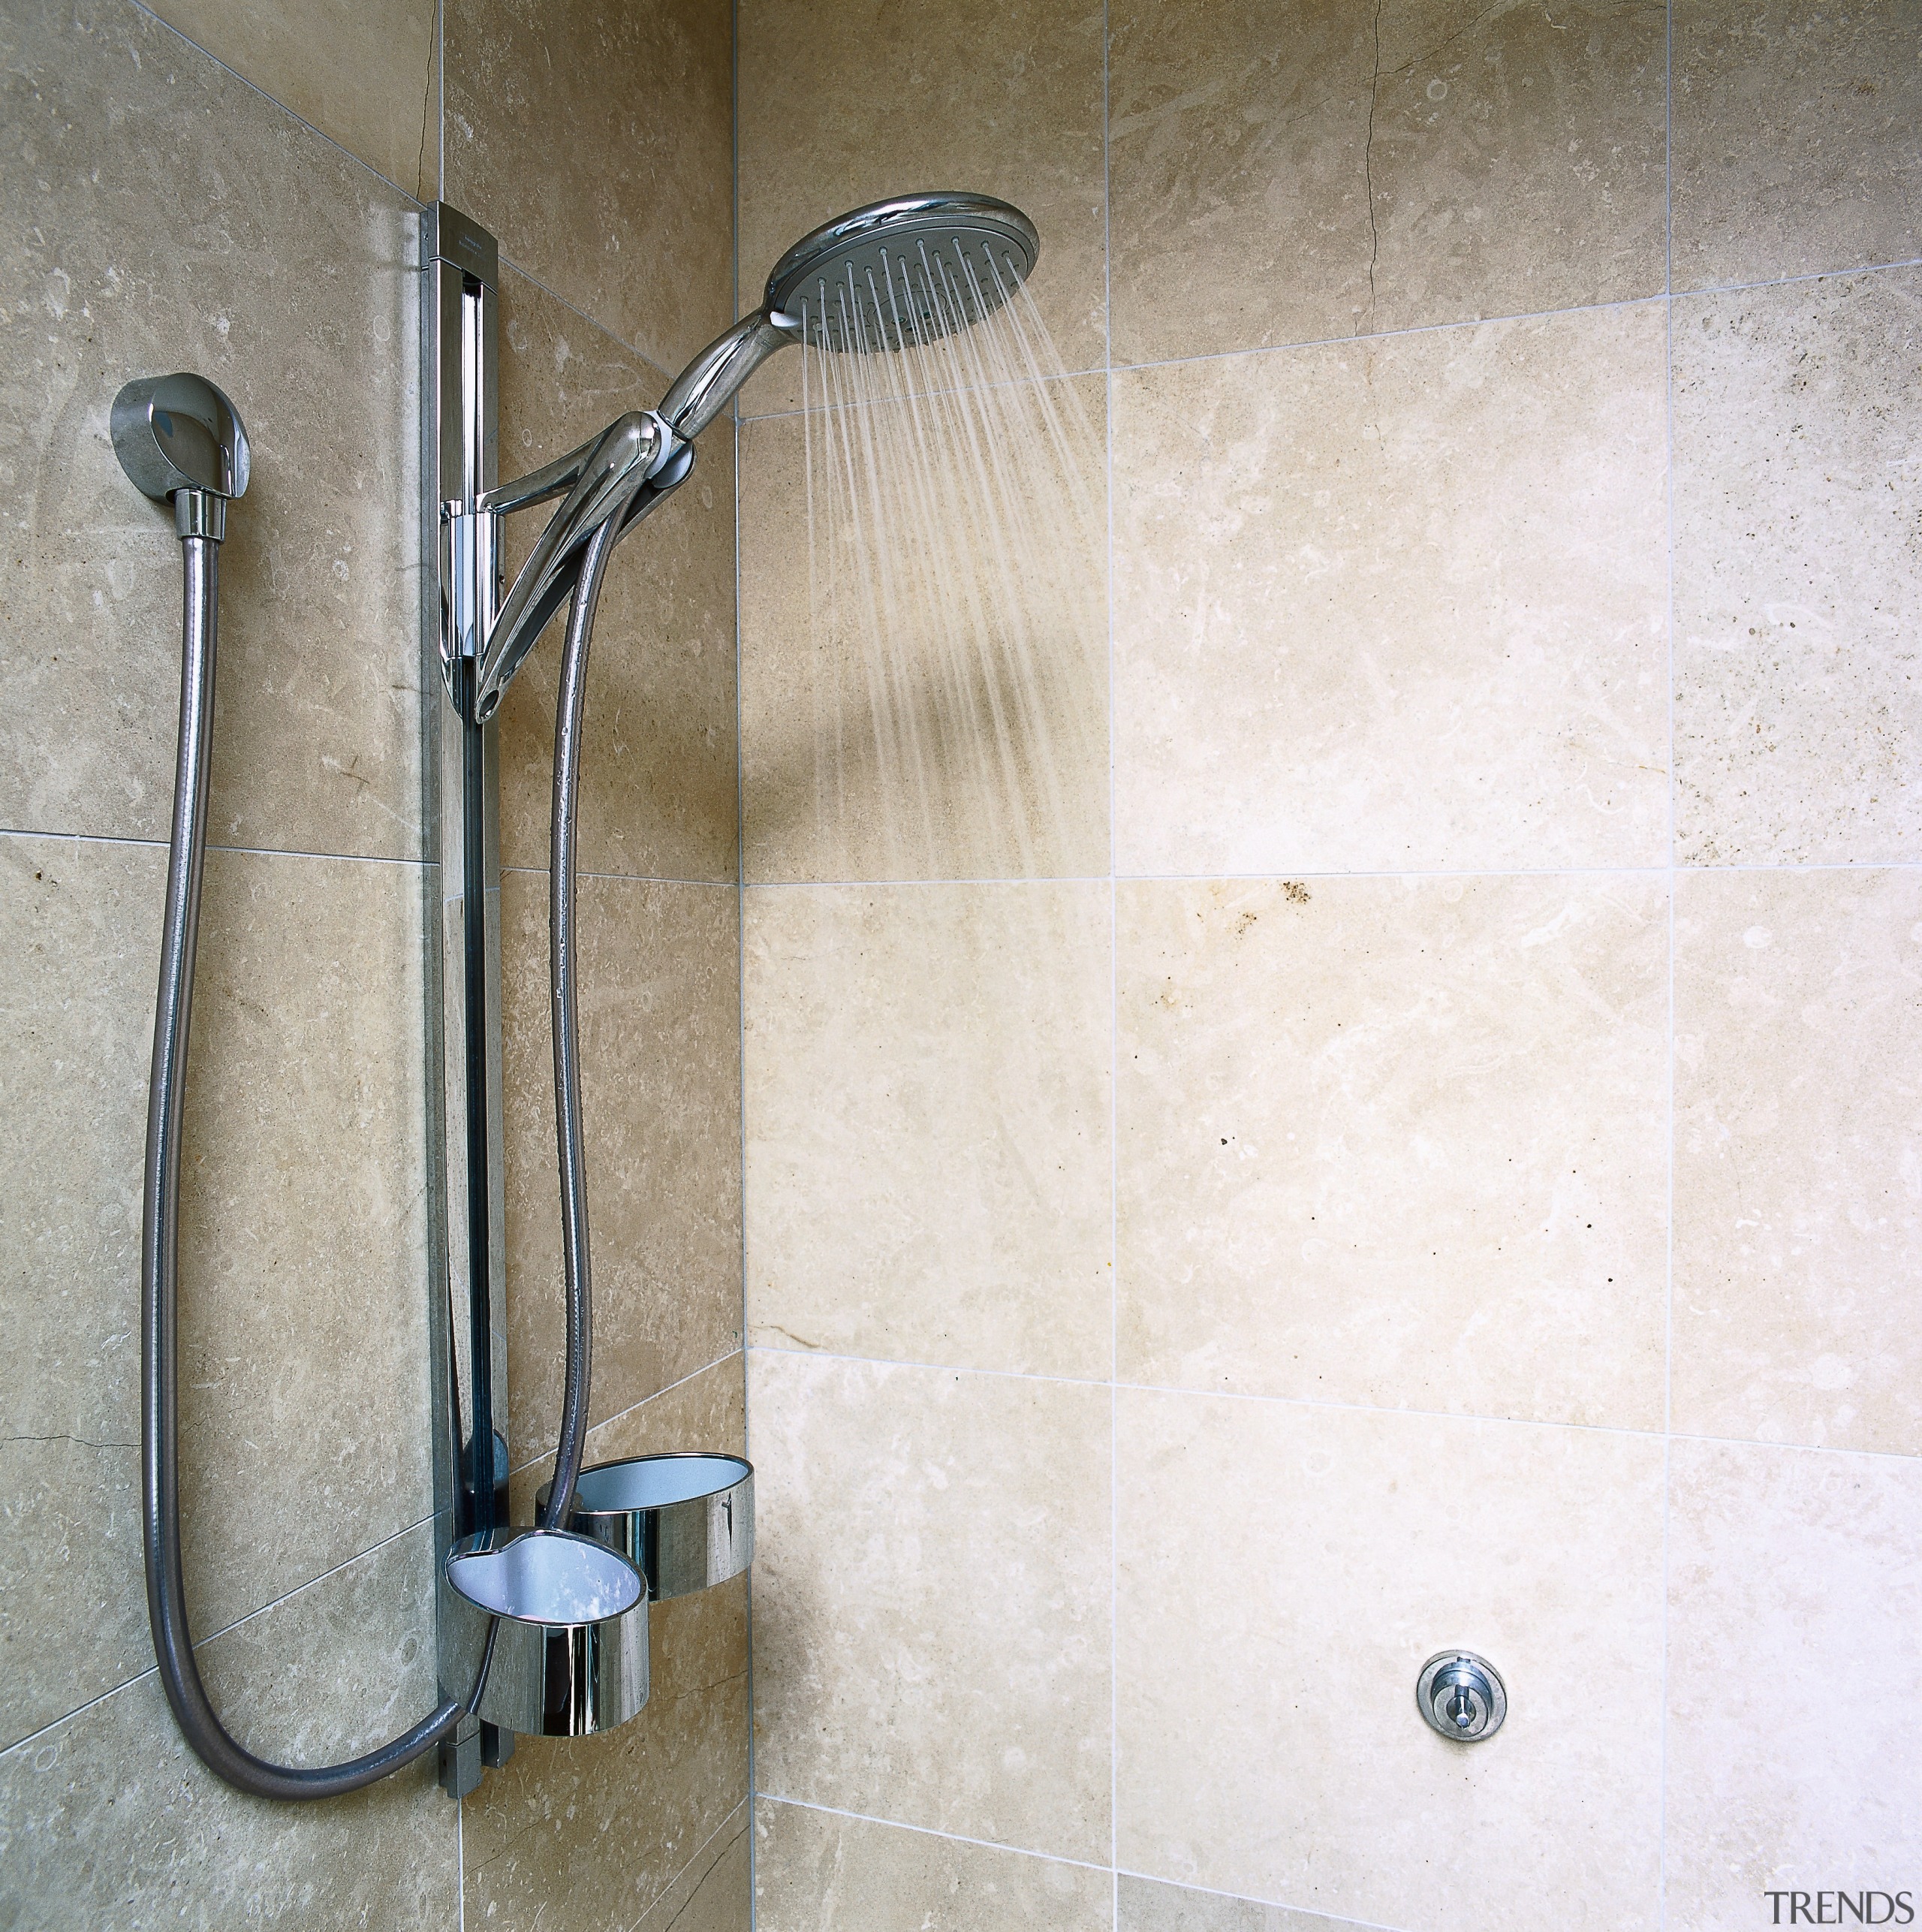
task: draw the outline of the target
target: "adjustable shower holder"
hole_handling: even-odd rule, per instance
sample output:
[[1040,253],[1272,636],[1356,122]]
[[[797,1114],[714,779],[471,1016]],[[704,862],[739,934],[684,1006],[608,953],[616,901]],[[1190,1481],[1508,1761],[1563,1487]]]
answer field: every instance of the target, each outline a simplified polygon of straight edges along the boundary
[[[694,464],[691,439],[656,411],[629,411],[577,450],[512,484],[498,485],[498,250],[493,237],[443,203],[423,216],[423,546],[437,577],[423,648],[444,680],[447,702],[431,705],[426,760],[429,821],[438,828],[430,1062],[437,1070],[430,1098],[443,1189],[436,1223],[445,1325],[435,1349],[436,1506],[444,1556],[436,1599],[441,1682],[480,1686],[461,1729],[441,1747],[441,1784],[457,1798],[511,1755],[517,1733],[582,1737],[628,1721],[649,1693],[649,1601],[744,1569],[752,1549],[752,1469],[736,1457],[672,1457],[679,1475],[631,1530],[607,1533],[591,1503],[606,1487],[602,1470],[580,1471],[565,1529],[510,1522],[501,1061],[498,710],[508,685],[550,620],[571,604],[567,664],[584,666],[595,599],[611,545],[685,480]],[[563,1107],[563,1207],[577,1190],[579,1222],[570,1223],[569,1421],[563,1417],[562,1465],[577,1457],[587,1364],[584,1194],[580,1194],[577,1097],[571,1156]],[[505,517],[558,499],[558,505],[505,598],[501,565]],[[644,1553],[666,1548],[674,1588],[652,1590]],[[556,1038],[572,1036],[571,999],[557,978]],[[577,690],[571,726],[564,666],[562,728],[577,758]],[[571,857],[551,867],[555,879],[571,879]]]
[[[751,1564],[754,1541],[753,1470],[745,1460],[728,1455],[682,1452],[637,1457],[582,1469],[566,1527],[618,1552],[645,1578],[649,1600],[663,1601],[706,1589],[744,1572]],[[550,1485],[543,1485],[536,1496],[537,1520],[547,1522]]]

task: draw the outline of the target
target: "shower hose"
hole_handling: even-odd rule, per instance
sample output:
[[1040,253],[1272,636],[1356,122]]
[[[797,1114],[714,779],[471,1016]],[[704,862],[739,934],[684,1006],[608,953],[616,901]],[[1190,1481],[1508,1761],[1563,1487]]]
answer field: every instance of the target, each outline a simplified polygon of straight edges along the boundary
[[[230,1735],[211,1704],[198,1669],[185,1604],[180,1538],[177,1442],[178,1192],[180,1141],[204,847],[216,641],[218,538],[206,533],[197,492],[179,491],[174,501],[183,554],[183,643],[179,730],[147,1129],[142,1246],[143,1536],[149,1615],[160,1679],[182,1735],[204,1763],[230,1785],[262,1798],[306,1801],[348,1794],[399,1770],[453,1734],[480,1701],[499,1626],[492,1621],[475,1686],[465,1699],[447,1699],[401,1735],[366,1754],[337,1765],[308,1768],[280,1766],[254,1755]],[[591,1359],[591,1298],[575,995],[574,827],[583,701],[595,606],[620,520],[604,523],[588,544],[568,623],[556,725],[550,895],[550,961],[566,1295],[566,1355],[563,1408],[548,1521],[565,1524],[583,1454]]]

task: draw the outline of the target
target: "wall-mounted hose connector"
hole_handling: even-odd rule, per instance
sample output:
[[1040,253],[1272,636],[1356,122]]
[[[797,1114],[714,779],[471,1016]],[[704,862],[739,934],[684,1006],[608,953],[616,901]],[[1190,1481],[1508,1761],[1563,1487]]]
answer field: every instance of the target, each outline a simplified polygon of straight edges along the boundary
[[113,412],[114,445],[130,478],[149,497],[173,499],[184,566],[182,663],[178,749],[147,1121],[141,1282],[143,1539],[150,1623],[161,1683],[184,1738],[209,1768],[236,1788],[267,1798],[309,1799],[344,1795],[391,1774],[436,1746],[465,1721],[469,1704],[447,1698],[396,1740],[345,1764],[311,1767],[280,1766],[254,1755],[230,1735],[213,1708],[199,1672],[185,1602],[179,1516],[177,1376],[179,1180],[185,1075],[205,845],[217,637],[218,562],[227,501],[245,492],[250,469],[249,448],[237,410],[215,385],[189,374],[129,383],[116,399]]

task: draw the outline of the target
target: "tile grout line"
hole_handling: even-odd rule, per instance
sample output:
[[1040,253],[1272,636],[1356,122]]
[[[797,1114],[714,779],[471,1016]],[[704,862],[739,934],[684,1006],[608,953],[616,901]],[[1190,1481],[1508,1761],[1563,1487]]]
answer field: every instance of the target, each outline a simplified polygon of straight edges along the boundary
[[[417,191],[405,188],[351,149],[155,11],[146,0],[128,0],[135,11],[173,36],[405,200],[414,212],[423,212],[427,205]],[[644,350],[553,288],[502,250],[502,264],[641,361],[664,382],[671,383],[674,376]],[[440,30],[438,55],[440,117],[437,194],[442,199],[447,194],[445,82],[445,34],[443,10],[437,6],[436,16]]]
[[767,1801],[860,1822],[908,1831],[944,1840],[1088,1870],[1111,1876],[1112,1868],[1091,1860],[1076,1858],[1008,1843],[972,1837],[932,1827],[770,1792],[758,1794]]
[[1124,1876],[1174,1890],[1301,1913],[1335,1927],[1355,1928],[1355,1932],[1402,1932],[1402,1929],[1379,1923],[1336,1917],[1305,1908],[1164,1877],[997,1840],[993,1840],[771,1792],[760,1795],[773,1804],[940,1840],[1099,1873],[1109,1878],[1117,1891],[1119,1878]]
[[[435,189],[437,199],[444,200],[446,194],[446,0],[437,0],[438,83],[436,106],[438,117]],[[459,1932],[465,1932],[466,1876],[465,1872],[465,1819],[467,1796],[457,1792],[455,1798],[456,1926]]]
[[[330,1580],[435,1521],[435,1512],[431,1512],[393,1531],[371,1545],[216,1629],[194,1638],[191,1647],[195,1654],[259,1617],[290,1603],[293,1599]],[[112,1698],[158,1674],[157,1666],[151,1663],[0,1749],[0,1762]]]
[[1332,1928],[1354,1928],[1354,1932],[1404,1932],[1404,1929],[1378,1921],[1360,1921],[1321,1912],[1314,1908],[1289,1905],[1277,1900],[1271,1900],[1124,1868],[1117,1873],[1145,1882],[1165,1886],[1173,1890],[1260,1906],[1314,1919]]
[[1678,821],[1678,746],[1676,727],[1675,303],[1673,270],[1674,0],[1667,0],[1664,12],[1664,399],[1668,775],[1667,927],[1667,1170],[1661,1486],[1659,1696],[1656,1798],[1657,1816],[1656,1923],[1659,1932],[1667,1925],[1668,1887],[1667,1860],[1669,1611],[1673,1447],[1673,1327],[1676,1247],[1676,1172],[1677,1143],[1676,1110],[1676,961]]
[[[1326,1397],[1282,1395],[1255,1391],[1140,1382],[1116,1379],[1111,1384],[1120,1393],[1201,1400],[1263,1403],[1288,1408],[1488,1427],[1547,1430],[1620,1436],[1651,1442],[1664,1440],[1670,1431],[1660,1422],[1640,1427],[1628,1424],[1339,1401]],[[1095,1391],[1110,1387],[1110,1379],[1099,1376],[1079,1376],[788,1347],[757,1342],[749,1345],[752,1352],[794,1359],[947,1376],[974,1376],[1008,1381],[1029,1381]],[[1722,1436],[1695,1431],[1676,1431],[1676,1441],[1799,1454],[1863,1457],[1913,1466],[1922,1459],[1922,1451]]]
[[648,353],[549,285],[502,249],[499,258],[502,265],[511,269],[515,274],[642,362],[665,384],[671,384],[675,378]]
[[1110,1644],[1109,1890],[1111,1932],[1119,1932],[1119,1047],[1116,725],[1114,588],[1114,396],[1112,270],[1111,26],[1109,0],[1102,0],[1102,39],[1104,358],[1106,546],[1104,595],[1106,609],[1109,845],[1108,891],[1110,1022],[1110,1359],[1109,1362]]
[[[209,842],[204,848],[206,851],[251,857],[300,859],[354,864],[363,864],[423,870],[438,863],[435,860],[388,854],[344,853],[279,848],[225,845]],[[165,852],[170,849],[170,841],[163,838],[144,838],[0,826],[0,838],[103,845]]]
[[[1289,880],[1465,882],[1484,879],[1643,877],[1666,881],[1698,875],[1901,872],[1922,870],[1922,859],[1875,859],[1857,861],[1740,862],[1723,864],[1333,870],[1279,867],[1262,871],[872,879],[835,879],[756,881],[583,870],[580,877],[612,882],[717,888],[746,892],[1032,887],[1120,884],[1188,885],[1282,883]],[[206,850],[226,854],[427,869],[439,864],[435,858],[211,843]],[[167,839],[0,825],[0,839],[95,845],[164,851],[170,848]],[[502,873],[544,877],[545,866],[503,866]]]
[[[1401,328],[1240,345],[1220,350],[1068,371],[1047,380],[1072,381],[1095,374],[1134,374],[1246,357],[1275,355],[1302,350],[1365,345],[1420,336],[1646,307],[1707,297],[1749,293],[1824,280],[1922,269],[1922,256],[1884,262],[1857,264],[1745,282],[1710,285],[1674,291],[1666,286],[1645,294],[1596,303],[1571,304],[1544,310],[1508,312],[1408,325]],[[799,415],[798,408],[746,414],[743,422],[771,421]]]
[[[719,888],[733,891],[738,891],[738,881],[627,873],[577,869],[577,879],[639,885],[670,885]],[[503,866],[500,869],[503,877],[511,875],[546,878],[548,869],[546,866]]]
[[1758,862],[1673,866],[1665,861],[1638,864],[1341,870],[1278,867],[1254,872],[1119,873],[1111,875],[1044,875],[987,877],[785,879],[747,882],[743,890],[754,892],[993,887],[1044,887],[1118,883],[1152,885],[1270,883],[1310,880],[1339,882],[1349,880],[1460,882],[1492,879],[1641,878],[1665,882],[1673,876],[1726,873],[1785,873],[1840,872],[1910,871],[1922,869],[1922,858],[1853,861]]
[[236,82],[340,154],[354,165],[401,196],[416,213],[423,211],[423,205],[416,193],[404,188],[345,145],[157,13],[145,0],[128,0],[133,9],[233,78]]
[[[631,1416],[652,1403],[746,1353],[744,1347],[737,1347],[703,1364],[623,1409],[591,1424],[586,1433],[590,1435]],[[558,1442],[549,1442],[537,1453],[511,1469],[510,1476],[520,1475],[544,1462],[554,1453]]]
[[[747,1797],[740,1799],[687,1860],[660,1887],[637,1917],[627,1929],[627,1932],[637,1932],[642,1923],[696,1864],[703,1855],[751,1801]],[[671,1932],[671,1921],[669,1927],[663,1927],[663,1932]],[[751,1816],[749,1829],[752,1831]]]
[[[734,639],[735,649],[736,861],[737,1010],[737,1201],[740,1226],[739,1330],[742,1361],[743,1454],[752,1463],[752,1421],[746,1352],[749,1335],[747,1301],[748,1172],[746,1129],[746,888],[743,679],[741,472],[742,419],[737,398],[729,411],[731,451],[733,464],[733,556]],[[758,1923],[758,1848],[755,1822],[758,1774],[755,1727],[754,1578],[751,1564],[746,1579],[746,1791],[749,1880],[749,1932]],[[731,144],[732,246],[731,306],[739,314],[741,216],[740,120],[740,0],[731,0]]]

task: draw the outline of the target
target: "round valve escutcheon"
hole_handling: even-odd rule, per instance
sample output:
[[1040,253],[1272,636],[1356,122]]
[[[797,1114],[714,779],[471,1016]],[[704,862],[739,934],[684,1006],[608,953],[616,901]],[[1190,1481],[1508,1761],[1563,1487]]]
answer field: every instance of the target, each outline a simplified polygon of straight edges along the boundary
[[1505,1687],[1494,1667],[1478,1655],[1460,1650],[1445,1650],[1431,1657],[1423,1666],[1417,1688],[1417,1704],[1423,1718],[1438,1735],[1458,1742],[1478,1742],[1493,1735],[1503,1723],[1506,1711]]

